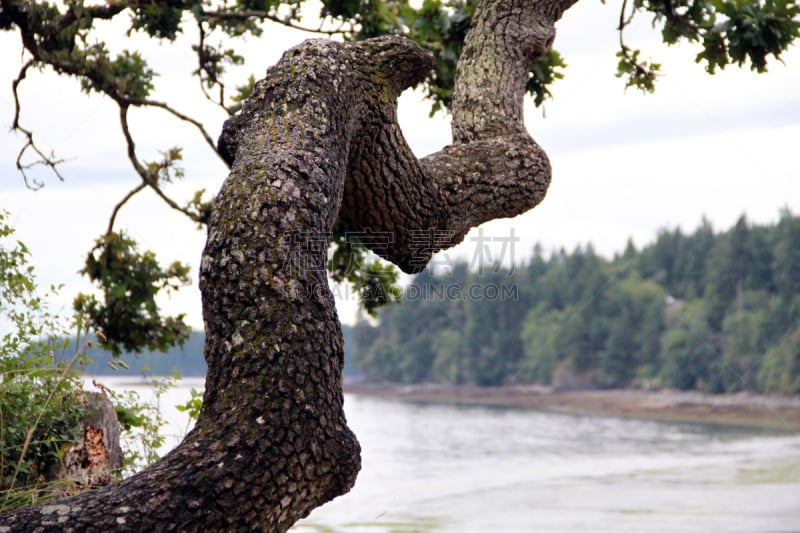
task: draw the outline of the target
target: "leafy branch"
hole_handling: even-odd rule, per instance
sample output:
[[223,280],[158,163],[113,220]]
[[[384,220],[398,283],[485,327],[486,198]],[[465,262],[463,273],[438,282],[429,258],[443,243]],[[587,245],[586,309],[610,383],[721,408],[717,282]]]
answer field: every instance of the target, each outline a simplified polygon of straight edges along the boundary
[[653,15],[652,26],[661,25],[662,40],[669,46],[684,40],[701,44],[701,49],[694,60],[698,63],[705,62],[706,71],[711,74],[734,62],[740,67],[749,62],[751,69],[759,73],[767,72],[769,56],[781,62],[781,55],[800,35],[800,6],[792,0],[635,0],[628,14],[628,1],[624,0],[620,11],[619,24],[620,43],[618,77],[627,76],[626,87],[634,86],[651,93],[654,89],[654,81],[660,70],[660,64],[639,60],[640,50],[632,50],[625,45],[622,32],[632,23],[637,12],[646,11]]
[[134,241],[121,232],[111,232],[97,240],[94,248],[87,256],[85,267],[81,272],[101,288],[103,295],[103,304],[93,295],[79,294],[73,304],[76,311],[87,318],[105,335],[107,348],[115,355],[144,348],[164,351],[188,338],[189,328],[185,323],[183,314],[172,317],[161,317],[155,298],[162,290],[174,291],[189,283],[189,267],[175,261],[165,269],[160,265],[152,251],[139,252]]
[[624,42],[624,29],[631,24],[636,13],[637,5],[635,4],[630,14],[626,15],[628,0],[624,0],[620,10],[618,29],[617,27],[620,50],[615,55],[619,58],[616,77],[626,77],[625,88],[635,87],[644,92],[652,93],[655,89],[655,82],[660,70],[661,65],[650,61],[640,60],[639,56],[641,51],[637,49],[631,50]]

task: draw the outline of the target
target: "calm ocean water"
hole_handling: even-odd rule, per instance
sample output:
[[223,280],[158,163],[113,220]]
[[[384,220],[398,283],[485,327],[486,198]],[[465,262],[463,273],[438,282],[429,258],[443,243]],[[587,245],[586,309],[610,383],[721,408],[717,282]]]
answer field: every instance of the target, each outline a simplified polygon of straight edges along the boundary
[[[363,469],[353,491],[318,509],[292,529],[298,532],[356,532],[360,533],[469,532],[627,531],[636,532],[800,532],[800,434],[693,424],[679,424],[596,416],[582,416],[533,410],[417,404],[348,395],[345,403],[348,420],[362,444]],[[171,422],[172,447],[186,430],[186,418],[171,406],[187,401],[190,387],[202,388],[202,381],[185,380],[161,399],[162,410]],[[133,388],[146,398],[148,388],[103,378],[103,382],[118,388]]]

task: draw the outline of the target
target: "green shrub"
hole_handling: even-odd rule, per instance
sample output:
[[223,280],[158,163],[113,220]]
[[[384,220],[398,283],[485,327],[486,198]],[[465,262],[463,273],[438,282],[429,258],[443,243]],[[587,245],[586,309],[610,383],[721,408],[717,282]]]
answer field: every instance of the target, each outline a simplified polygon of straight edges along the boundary
[[[79,422],[83,414],[83,395],[79,376],[74,367],[80,362],[80,355],[56,362],[55,353],[68,347],[55,339],[66,337],[61,323],[48,313],[44,300],[49,295],[40,296],[37,291],[34,269],[29,263],[30,254],[24,244],[13,240],[13,230],[6,222],[7,215],[0,210],[0,339],[0,511],[28,504],[59,493],[58,483],[53,483],[58,477],[64,455],[81,436]],[[58,290],[51,286],[51,292]]]

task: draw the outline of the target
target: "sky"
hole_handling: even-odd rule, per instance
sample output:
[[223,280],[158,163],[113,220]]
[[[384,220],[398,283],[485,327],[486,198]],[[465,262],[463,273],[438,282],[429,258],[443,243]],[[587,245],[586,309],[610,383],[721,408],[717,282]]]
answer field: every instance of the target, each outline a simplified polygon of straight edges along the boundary
[[[583,0],[570,9],[558,24],[555,45],[567,63],[566,77],[551,88],[555,98],[539,110],[528,101],[525,114],[528,131],[549,154],[554,173],[551,185],[543,204],[517,218],[492,221],[473,231],[461,245],[440,255],[439,261],[487,259],[479,244],[490,243],[493,257],[518,263],[525,262],[537,242],[547,251],[592,244],[606,258],[623,250],[629,238],[639,247],[652,243],[659,230],[679,228],[690,233],[705,216],[719,232],[731,227],[743,213],[751,223],[775,223],[783,207],[800,215],[800,51],[794,46],[763,75],[733,66],[710,77],[693,59],[699,50],[691,46],[665,46],[644,15],[626,36],[627,43],[663,65],[655,94],[642,95],[615,77],[618,3]],[[92,290],[78,272],[93,241],[103,233],[114,204],[139,182],[128,162],[114,106],[104,97],[83,94],[77,81],[47,72],[31,72],[21,86],[24,126],[34,131],[42,145],[67,161],[62,165],[63,182],[43,170],[36,174],[46,185],[35,193],[27,189],[14,164],[24,140],[10,131],[14,107],[10,86],[24,60],[16,33],[0,32],[0,208],[8,210],[17,238],[29,246],[40,285],[65,284],[59,296],[51,298],[51,311],[68,313],[75,293]],[[116,225],[138,239],[141,247],[155,251],[164,264],[178,259],[192,265],[192,286],[161,301],[166,313],[185,313],[193,328],[203,328],[196,272],[206,235],[191,222],[173,212],[151,193],[145,191],[122,209]],[[103,27],[99,35],[113,51],[136,45],[157,72],[155,98],[173,103],[178,109],[200,118],[215,139],[226,116],[202,98],[196,81],[190,77],[195,59],[186,39],[173,46],[125,36],[124,26]],[[170,146],[184,146],[186,178],[169,189],[177,198],[187,199],[200,187],[215,194],[227,172],[195,131],[157,111],[134,111],[130,121],[142,158],[153,159]],[[411,90],[400,98],[399,119],[410,145],[420,157],[451,142],[447,116],[428,117],[429,104]],[[247,60],[246,66],[232,72],[232,86],[252,73],[258,78],[287,49],[310,36],[270,25],[260,39],[250,38],[240,50]],[[353,323],[357,313],[353,297],[338,301],[342,322]],[[513,230],[514,246],[502,248]]]

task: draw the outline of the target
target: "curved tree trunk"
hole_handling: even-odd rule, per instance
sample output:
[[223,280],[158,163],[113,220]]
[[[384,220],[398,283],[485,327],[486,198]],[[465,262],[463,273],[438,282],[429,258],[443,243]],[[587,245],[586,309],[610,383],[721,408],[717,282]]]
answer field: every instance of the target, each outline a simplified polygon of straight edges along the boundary
[[203,408],[195,428],[179,446],[153,467],[109,488],[0,516],[0,531],[284,531],[316,507],[350,490],[360,467],[359,444],[347,426],[342,407],[343,341],[325,271],[329,233],[338,214],[354,232],[375,234],[376,239],[362,238],[374,251],[409,272],[422,270],[434,252],[460,242],[470,228],[492,218],[514,216],[541,202],[551,177],[547,156],[527,134],[522,123],[523,91],[531,62],[552,44],[554,23],[575,0],[484,0],[476,12],[459,65],[453,113],[454,145],[418,161],[406,145],[396,121],[396,99],[402,90],[424,79],[432,67],[432,56],[407,39],[389,36],[352,44],[312,39],[289,51],[258,85],[240,115],[226,123],[219,145],[233,167],[217,198],[202,259],[201,275],[208,370]]

